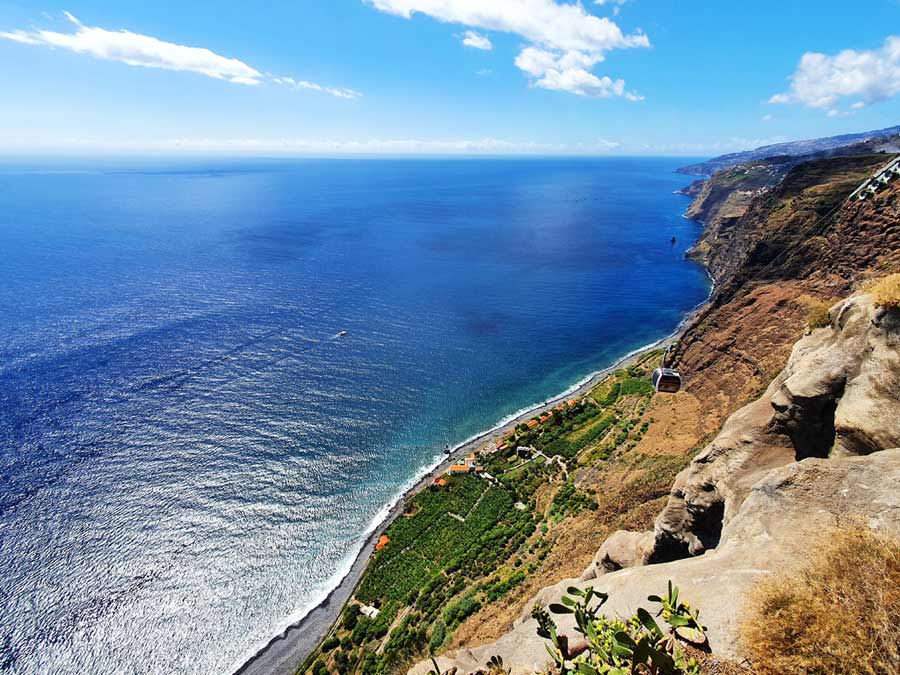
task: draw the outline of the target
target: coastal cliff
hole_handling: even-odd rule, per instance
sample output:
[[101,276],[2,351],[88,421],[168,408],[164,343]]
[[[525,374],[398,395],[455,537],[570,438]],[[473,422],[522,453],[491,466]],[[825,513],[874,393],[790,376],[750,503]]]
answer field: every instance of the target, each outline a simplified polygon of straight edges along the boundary
[[[543,606],[556,602],[568,587],[592,585],[612,595],[607,613],[624,615],[673,578],[702,610],[713,652],[728,659],[741,656],[737,641],[739,600],[762,576],[802,560],[824,528],[854,517],[889,535],[900,535],[900,507],[891,489],[900,475],[900,399],[900,320],[896,310],[877,306],[868,295],[852,295],[871,280],[900,269],[900,204],[897,184],[886,187],[872,200],[847,200],[849,193],[891,158],[865,152],[796,163],[756,162],[716,176],[701,188],[690,211],[707,225],[694,254],[707,265],[717,285],[709,302],[693,319],[670,352],[670,361],[685,375],[685,387],[677,396],[655,396],[647,403],[646,426],[639,441],[576,473],[575,485],[596,494],[600,508],[592,514],[594,532],[607,532],[591,560],[568,580],[550,585],[527,599],[506,599],[507,612],[481,610],[463,625],[465,636],[439,663],[466,673],[481,669],[491,655],[500,655],[513,673],[535,673],[547,664],[547,654],[529,610],[535,602]],[[409,672],[427,673],[424,662]],[[656,493],[663,480],[672,488]],[[492,623],[479,619],[487,611]],[[563,619],[560,630],[572,629]]]

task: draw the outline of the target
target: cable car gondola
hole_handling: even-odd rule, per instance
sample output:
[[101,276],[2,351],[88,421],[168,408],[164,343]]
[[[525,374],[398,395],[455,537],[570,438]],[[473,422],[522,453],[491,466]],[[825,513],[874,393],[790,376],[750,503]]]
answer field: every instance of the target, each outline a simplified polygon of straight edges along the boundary
[[652,384],[656,392],[671,393],[677,393],[680,389],[682,384],[682,380],[679,372],[670,368],[662,367],[654,370],[651,377]]

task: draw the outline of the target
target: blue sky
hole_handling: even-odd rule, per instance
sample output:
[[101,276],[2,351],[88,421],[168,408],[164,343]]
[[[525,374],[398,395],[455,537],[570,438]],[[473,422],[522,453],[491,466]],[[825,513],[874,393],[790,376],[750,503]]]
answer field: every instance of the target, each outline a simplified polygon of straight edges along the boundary
[[677,2],[673,0],[584,0],[579,4],[548,0],[270,0],[264,3],[195,0],[179,3],[73,0],[60,4],[0,0],[0,55],[4,105],[0,107],[0,152],[214,152],[259,154],[332,153],[549,153],[710,155],[777,141],[880,128],[900,123],[900,2],[896,0],[837,1]]

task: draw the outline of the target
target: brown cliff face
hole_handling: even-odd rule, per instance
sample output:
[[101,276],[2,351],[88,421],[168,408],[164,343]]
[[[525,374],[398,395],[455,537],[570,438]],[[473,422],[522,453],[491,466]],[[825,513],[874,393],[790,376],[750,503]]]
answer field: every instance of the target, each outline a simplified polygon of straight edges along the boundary
[[851,191],[889,159],[882,154],[814,161],[794,168],[777,187],[754,199],[741,217],[709,244],[709,263],[719,286],[707,307],[699,312],[671,354],[672,362],[684,372],[686,392],[708,403],[720,419],[763,390],[783,365],[791,346],[806,326],[809,299],[830,302],[845,296],[864,279],[900,266],[900,187],[894,184],[872,201],[845,200]]
[[[673,362],[685,377],[685,393],[707,402],[707,413],[722,418],[766,389],[780,371],[797,337],[804,331],[810,299],[831,303],[862,284],[865,279],[900,268],[900,180],[868,201],[847,200],[849,193],[889,158],[869,155],[812,162],[794,168],[777,188],[754,201],[735,226],[741,232],[720,249],[720,284],[708,306],[698,314],[671,355]],[[755,482],[767,471],[796,459],[828,456],[834,448],[846,454],[866,454],[877,430],[837,433],[836,410],[854,368],[844,366],[834,353],[823,350],[825,362],[816,371],[818,387],[802,371],[790,376],[784,386],[736,412],[713,441],[676,480],[667,505],[657,520],[654,536],[642,535],[637,552],[626,546],[624,533],[605,544],[608,569],[621,563],[660,562],[696,555],[716,546],[722,529]]]

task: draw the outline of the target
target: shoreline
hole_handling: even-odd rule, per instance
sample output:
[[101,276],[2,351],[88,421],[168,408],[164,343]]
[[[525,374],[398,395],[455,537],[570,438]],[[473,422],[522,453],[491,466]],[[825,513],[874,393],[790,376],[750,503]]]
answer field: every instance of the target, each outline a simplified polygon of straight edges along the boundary
[[512,414],[493,427],[462,442],[447,452],[438,463],[416,480],[412,486],[401,493],[381,521],[368,534],[348,571],[326,597],[302,618],[288,626],[234,671],[234,675],[293,675],[296,669],[330,632],[346,604],[353,595],[370,561],[374,544],[395,519],[403,512],[409,499],[430,484],[438,476],[444,474],[457,459],[498,439],[523,422],[552,408],[568,398],[584,396],[612,372],[629,365],[647,353],[677,341],[700,309],[707,304],[714,288],[714,283],[706,299],[685,315],[672,333],[654,342],[631,351],[618,359],[611,365],[596,371],[552,398]]

